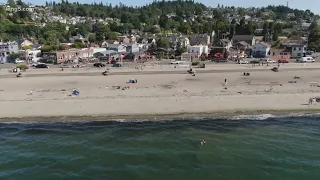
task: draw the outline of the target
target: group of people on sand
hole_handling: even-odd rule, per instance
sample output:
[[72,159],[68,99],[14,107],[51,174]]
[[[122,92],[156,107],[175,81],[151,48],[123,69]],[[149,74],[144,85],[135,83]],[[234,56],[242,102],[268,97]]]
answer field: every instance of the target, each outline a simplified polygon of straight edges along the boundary
[[317,102],[317,98],[315,97],[313,97],[309,99],[309,105],[313,105],[312,104]]

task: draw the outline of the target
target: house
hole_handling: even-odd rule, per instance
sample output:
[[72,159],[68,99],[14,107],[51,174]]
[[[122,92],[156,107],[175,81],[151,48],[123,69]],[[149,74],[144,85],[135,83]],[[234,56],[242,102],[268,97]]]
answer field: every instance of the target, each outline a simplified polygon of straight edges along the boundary
[[106,51],[106,48],[95,47],[91,48],[93,49],[93,54],[97,53],[98,52],[102,52]]
[[130,39],[126,36],[118,36],[118,41],[121,43],[130,43]]
[[136,36],[132,35],[128,37],[130,39],[130,43],[135,43],[137,40]]
[[209,50],[208,45],[199,45],[195,46],[190,46],[187,48],[187,52],[193,57],[199,58],[202,54],[206,54],[207,55],[209,54]]
[[14,53],[19,53],[19,47],[17,42],[1,42],[0,40],[0,63],[6,63],[8,60],[8,55]]
[[19,49],[20,49],[25,46],[31,46],[34,44],[32,42],[24,38],[22,39],[20,39],[17,41]]
[[246,50],[246,49],[250,48],[250,44],[248,44],[248,43],[244,41],[240,41],[240,42],[235,43],[232,45],[238,49],[242,50]]
[[247,43],[251,46],[255,45],[256,44],[256,40],[254,35],[234,35],[232,38],[233,43],[237,43],[241,41],[243,41]]
[[270,54],[269,58],[273,59],[274,60],[289,59],[291,58],[291,50],[289,49],[279,49],[271,48],[270,50]]
[[137,62],[135,61],[141,60],[146,58],[146,53],[142,51],[140,52],[130,52],[129,54],[125,55],[124,59],[127,60],[131,60]]
[[288,13],[287,16],[287,18],[291,18],[295,17],[295,14],[293,13]]
[[111,50],[105,50],[107,51],[102,51],[94,53],[93,56],[97,58],[100,58],[98,59],[102,62],[107,62],[112,63],[110,62],[114,61],[119,58],[119,53],[115,51]]
[[30,62],[38,62],[41,58],[41,50],[20,50],[19,52],[21,59],[26,60],[28,60]]
[[42,47],[42,45],[40,44],[35,44],[31,46],[33,50],[40,50]]
[[181,47],[186,47],[190,46],[190,42],[189,38],[185,37],[181,37],[180,39],[179,37],[179,42]]
[[89,41],[80,34],[78,34],[78,35],[70,37],[69,40],[70,43],[75,43],[77,41],[84,43]]
[[126,46],[122,44],[109,44],[107,48],[107,50],[111,50],[115,51],[119,53],[125,53],[126,51]]
[[100,44],[102,45],[100,46],[104,47],[108,47],[109,44],[120,44],[120,42],[116,40],[106,40]]
[[139,44],[137,43],[127,43],[129,44],[124,44],[126,47],[126,52],[139,52],[140,48],[139,49]]
[[142,44],[147,44],[151,45],[152,44],[156,44],[156,40],[153,38],[139,38],[137,41],[137,43]]
[[307,50],[307,45],[303,44],[295,44],[290,47],[292,48],[291,55],[293,57],[299,57],[306,56]]
[[165,39],[169,41],[170,43],[171,48],[176,49],[178,45],[179,39],[183,37],[182,35],[178,33],[173,33],[175,34],[168,35]]
[[156,40],[153,38],[148,38],[147,41],[148,44],[156,44]]
[[302,38],[298,36],[292,36],[292,37],[285,40],[282,40],[280,43],[280,48],[285,49],[287,49],[291,51],[291,56],[294,57],[301,57],[306,55],[307,49],[307,43],[306,39]]
[[301,27],[299,27],[303,30],[308,30],[311,24],[312,23],[308,23],[304,22],[305,23],[301,23]]
[[43,53],[43,58],[46,59],[53,59],[57,62],[55,63],[73,62],[78,62],[80,58],[85,58],[92,57],[93,55],[93,48],[85,48],[81,49],[71,49],[62,51],[58,51],[54,52]]
[[229,50],[233,45],[232,46],[232,41],[228,39],[221,39],[211,47],[215,52],[219,52],[220,53],[224,52],[224,48],[226,51],[230,51]]
[[189,42],[190,40],[190,45],[193,46],[201,44],[204,45],[209,45],[211,43],[211,39],[209,35],[205,34],[201,35],[195,35],[191,36]]
[[304,38],[297,36],[292,36],[292,37],[285,39],[281,40],[280,44],[281,48],[285,48],[290,47],[295,44],[307,44],[307,40]]
[[259,42],[261,43],[258,43],[253,46],[252,47],[252,56],[255,58],[263,58],[267,57],[270,51],[271,47],[272,46],[264,42]]
[[137,43],[142,44],[148,44],[148,39],[146,38],[139,38],[137,41]]
[[263,33],[263,29],[255,29],[254,34],[256,36],[263,36],[264,34]]

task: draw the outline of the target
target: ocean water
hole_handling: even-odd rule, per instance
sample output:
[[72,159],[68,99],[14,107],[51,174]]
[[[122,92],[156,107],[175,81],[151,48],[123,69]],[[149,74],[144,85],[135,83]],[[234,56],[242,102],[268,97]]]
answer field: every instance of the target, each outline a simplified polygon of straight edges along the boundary
[[[209,118],[169,119],[165,121],[144,121],[132,120],[128,122],[124,120],[91,122],[72,122],[54,123],[34,122],[30,123],[8,122],[0,123],[0,179],[13,180],[74,179],[115,180],[134,179],[160,180],[169,179],[230,180],[317,180],[320,176],[320,115],[293,115],[287,116],[257,115],[255,116],[240,116],[225,118]],[[207,140],[204,145],[199,144],[203,140]]]

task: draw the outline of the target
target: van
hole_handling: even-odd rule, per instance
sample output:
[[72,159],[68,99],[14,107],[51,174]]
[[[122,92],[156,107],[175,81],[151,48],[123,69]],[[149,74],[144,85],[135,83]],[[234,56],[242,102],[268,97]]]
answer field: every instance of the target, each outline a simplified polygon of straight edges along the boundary
[[298,61],[302,63],[314,62],[316,61],[312,58],[314,57],[301,57]]

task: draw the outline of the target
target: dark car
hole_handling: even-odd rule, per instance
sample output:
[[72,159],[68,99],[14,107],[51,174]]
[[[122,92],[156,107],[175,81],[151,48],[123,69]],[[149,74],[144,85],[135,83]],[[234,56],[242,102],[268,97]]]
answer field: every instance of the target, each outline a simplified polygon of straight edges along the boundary
[[105,64],[101,63],[94,63],[93,66],[96,67],[105,67]]
[[112,68],[113,67],[122,67],[122,65],[120,64],[113,64]]
[[260,64],[262,62],[259,60],[253,60],[249,62],[251,63],[249,64]]
[[278,63],[289,63],[289,60],[283,59],[282,60],[278,60]]
[[37,68],[49,68],[49,66],[45,64],[38,64],[34,67]]

